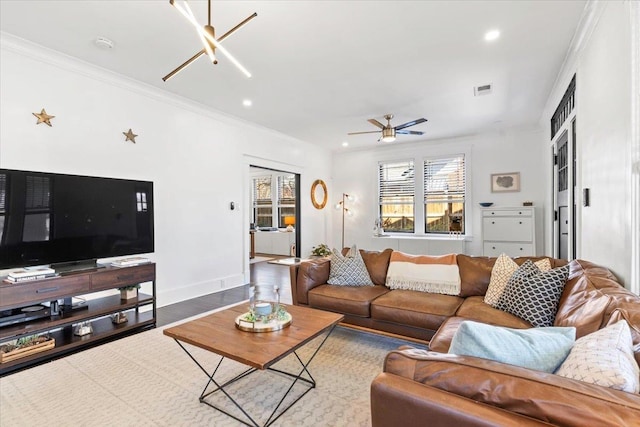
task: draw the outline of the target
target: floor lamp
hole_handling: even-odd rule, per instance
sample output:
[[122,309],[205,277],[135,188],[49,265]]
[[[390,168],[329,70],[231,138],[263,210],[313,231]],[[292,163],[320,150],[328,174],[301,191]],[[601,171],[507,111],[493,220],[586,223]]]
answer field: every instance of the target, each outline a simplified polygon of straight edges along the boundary
[[334,206],[337,209],[342,209],[342,241],[341,251],[344,247],[344,243],[345,223],[345,214],[348,216],[353,216],[353,211],[346,207],[345,202],[348,201],[353,201],[354,197],[349,195],[345,193],[342,193],[342,200]]

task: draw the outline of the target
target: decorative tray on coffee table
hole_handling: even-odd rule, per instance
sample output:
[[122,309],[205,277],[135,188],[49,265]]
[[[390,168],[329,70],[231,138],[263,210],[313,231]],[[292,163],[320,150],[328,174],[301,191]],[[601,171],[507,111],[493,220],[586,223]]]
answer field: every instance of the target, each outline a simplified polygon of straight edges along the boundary
[[235,322],[236,328],[243,331],[260,333],[261,332],[267,332],[278,331],[291,325],[292,317],[289,313],[281,309],[276,315],[268,316],[256,316],[250,311],[236,317]]

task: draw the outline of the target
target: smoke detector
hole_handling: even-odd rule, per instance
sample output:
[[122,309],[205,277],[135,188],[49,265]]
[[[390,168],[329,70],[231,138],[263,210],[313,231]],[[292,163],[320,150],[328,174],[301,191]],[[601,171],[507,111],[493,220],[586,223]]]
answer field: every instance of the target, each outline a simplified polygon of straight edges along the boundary
[[99,36],[94,40],[94,44],[99,48],[104,50],[108,50],[113,48],[114,46],[114,42],[109,39],[105,37]]
[[492,85],[490,84],[487,84],[483,85],[474,87],[474,96],[478,96],[490,94],[492,91]]

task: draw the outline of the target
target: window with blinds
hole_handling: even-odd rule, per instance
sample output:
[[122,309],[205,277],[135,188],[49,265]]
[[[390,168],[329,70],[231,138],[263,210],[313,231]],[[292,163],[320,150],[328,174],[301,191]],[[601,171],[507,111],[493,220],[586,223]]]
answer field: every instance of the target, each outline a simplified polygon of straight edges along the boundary
[[253,205],[253,221],[256,227],[273,227],[272,218],[273,207],[272,200],[272,183],[271,176],[264,176],[262,177],[254,177],[252,183]]
[[425,233],[446,233],[455,232],[465,234],[465,206],[466,182],[465,159],[463,154],[447,157],[424,159],[424,198],[425,220]]
[[278,227],[282,228],[286,226],[284,219],[287,217],[295,217],[295,175],[281,175],[277,177],[278,185],[277,199],[278,217]]
[[408,161],[383,162],[379,163],[379,213],[384,231],[391,232],[402,232],[413,233],[415,228],[414,206],[415,196],[415,188],[414,165],[413,159]]

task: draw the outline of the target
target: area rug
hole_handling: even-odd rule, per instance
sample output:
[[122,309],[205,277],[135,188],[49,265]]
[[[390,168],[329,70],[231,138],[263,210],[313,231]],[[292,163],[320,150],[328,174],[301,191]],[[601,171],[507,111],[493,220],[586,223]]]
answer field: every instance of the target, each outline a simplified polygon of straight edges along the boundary
[[[37,426],[49,421],[63,426],[95,426],[110,425],[133,426],[239,426],[239,422],[199,402],[198,398],[206,383],[207,377],[172,339],[162,334],[163,327],[131,336],[68,356],[0,379],[0,426]],[[391,350],[408,342],[339,326],[333,332],[310,365],[310,370],[318,385],[275,422],[273,426],[370,426],[369,384],[381,371],[385,355]],[[291,381],[275,373],[260,370],[232,386],[232,393],[262,425]],[[220,358],[212,353],[189,346],[189,350],[208,370],[212,370]],[[222,377],[229,379],[246,369],[241,364],[225,359],[221,366]],[[293,355],[275,364],[278,368],[288,370],[300,369]],[[321,342],[317,338],[298,352],[305,361]],[[222,395],[215,404],[229,405]]]

